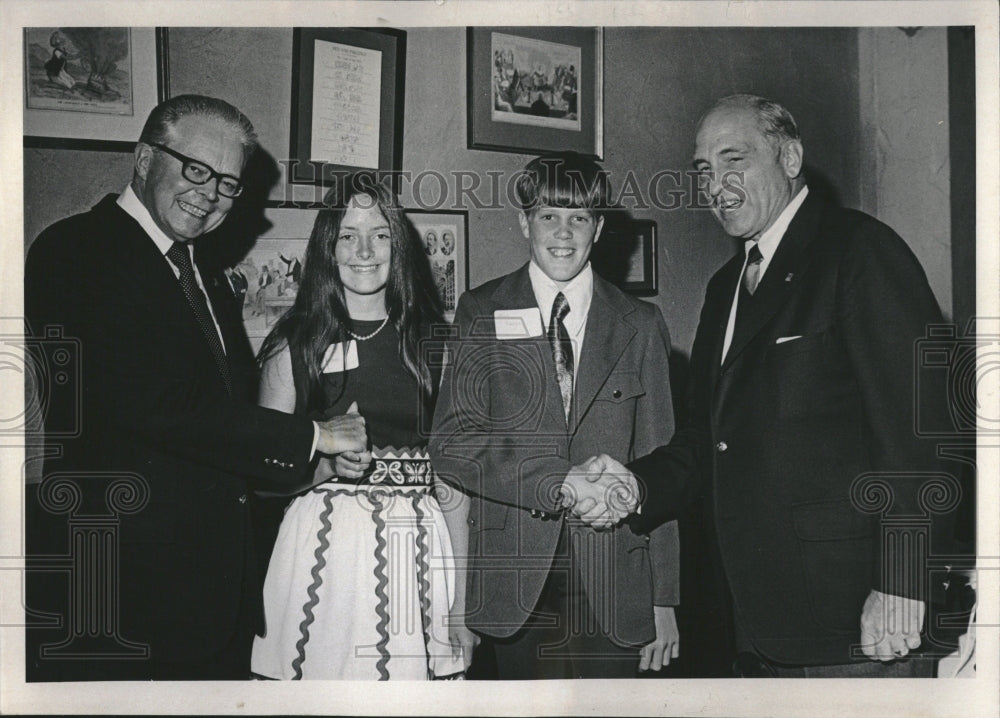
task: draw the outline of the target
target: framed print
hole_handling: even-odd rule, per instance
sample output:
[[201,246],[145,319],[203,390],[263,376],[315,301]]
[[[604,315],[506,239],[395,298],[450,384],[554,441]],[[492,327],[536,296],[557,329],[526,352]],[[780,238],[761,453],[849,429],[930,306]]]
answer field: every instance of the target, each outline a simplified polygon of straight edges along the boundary
[[603,156],[603,30],[599,28],[571,27],[472,27],[467,30],[468,148],[523,153],[570,150],[599,159]]
[[624,291],[639,296],[650,296],[658,293],[657,233],[656,221],[629,219],[612,225],[612,221],[606,221],[606,226],[594,248],[591,256],[595,271]]
[[406,36],[405,31],[389,29],[322,28],[295,28],[293,35],[291,140],[289,178],[292,183],[327,184],[337,174],[364,169],[390,172],[399,170],[402,146],[402,124],[404,100]]
[[119,27],[32,27],[24,29],[24,133],[26,146],[49,146],[79,149],[132,149],[152,108],[168,95],[167,38],[165,28]]
[[255,353],[280,316],[293,304],[298,291],[304,265],[306,248],[318,210],[314,209],[285,209],[268,207],[265,211],[265,216],[272,226],[257,239],[249,253],[237,264],[225,271],[238,298],[242,296],[243,322]]
[[466,211],[439,211],[407,210],[406,214],[423,242],[444,307],[446,319],[453,321],[459,296],[468,288],[468,247],[467,232],[468,216]]

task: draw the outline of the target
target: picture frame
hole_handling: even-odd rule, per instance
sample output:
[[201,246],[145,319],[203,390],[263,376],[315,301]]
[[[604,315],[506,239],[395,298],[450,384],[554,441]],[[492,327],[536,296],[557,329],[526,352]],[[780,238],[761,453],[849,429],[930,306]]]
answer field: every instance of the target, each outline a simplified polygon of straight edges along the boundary
[[657,226],[656,221],[641,219],[628,219],[614,223],[607,222],[598,242],[594,246],[591,258],[595,271],[624,291],[637,296],[655,296],[658,292],[658,249]]
[[288,179],[290,183],[329,185],[334,176],[360,170],[397,173],[401,164],[405,83],[406,32],[398,29],[334,28],[295,28],[293,32],[292,89]]
[[151,110],[169,95],[168,29],[148,27],[80,28],[31,27],[24,29],[23,133],[25,147],[132,151]]
[[588,27],[471,27],[467,31],[468,148],[529,154],[552,151],[571,150],[596,159],[603,159],[603,28]]
[[[246,284],[242,305],[244,326],[254,351],[258,351],[264,339],[284,312],[292,305],[297,294],[299,281],[304,266],[305,252],[318,210],[314,208],[305,209],[266,207],[263,214],[271,226],[260,235],[244,258],[225,272],[232,283],[234,274],[242,274]],[[237,283],[233,286],[235,294],[240,295]]]
[[[443,304],[445,317],[449,322],[453,322],[459,296],[469,289],[468,212],[461,210],[414,210],[406,210],[406,214],[424,245]],[[452,240],[447,239],[450,233]]]

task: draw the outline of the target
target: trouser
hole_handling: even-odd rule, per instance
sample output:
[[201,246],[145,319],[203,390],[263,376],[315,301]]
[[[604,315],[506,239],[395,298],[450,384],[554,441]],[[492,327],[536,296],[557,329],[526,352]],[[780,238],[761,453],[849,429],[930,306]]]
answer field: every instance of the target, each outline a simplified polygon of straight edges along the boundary
[[[571,569],[555,568],[550,571],[531,619],[513,636],[505,639],[485,638],[492,646],[496,661],[497,677],[502,680],[586,678],[634,678],[637,674],[640,647],[620,647],[604,634],[591,609],[580,582],[571,580]],[[567,556],[568,530],[563,526],[556,555]]]

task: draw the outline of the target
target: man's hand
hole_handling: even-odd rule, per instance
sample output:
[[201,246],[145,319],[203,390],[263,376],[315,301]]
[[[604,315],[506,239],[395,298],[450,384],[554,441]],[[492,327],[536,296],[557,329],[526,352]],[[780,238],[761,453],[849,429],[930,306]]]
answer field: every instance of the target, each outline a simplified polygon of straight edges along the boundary
[[864,653],[869,659],[886,662],[904,657],[921,644],[920,633],[925,613],[925,604],[921,601],[883,593],[873,589],[867,598],[863,608],[861,619],[861,642]]
[[571,469],[560,488],[562,495],[562,506],[568,509],[584,523],[596,529],[607,528],[617,523],[635,510],[638,505],[638,492],[635,477],[619,462],[605,454],[600,454]]
[[671,658],[679,657],[679,633],[677,627],[674,608],[670,606],[653,606],[656,637],[655,640],[641,649],[639,671],[649,670],[658,671],[664,666],[669,665]]
[[319,434],[316,450],[321,453],[331,455],[346,452],[354,452],[359,455],[367,450],[367,437],[364,418],[357,411],[357,403],[353,402],[349,408],[347,414],[333,418],[324,422],[318,422]]

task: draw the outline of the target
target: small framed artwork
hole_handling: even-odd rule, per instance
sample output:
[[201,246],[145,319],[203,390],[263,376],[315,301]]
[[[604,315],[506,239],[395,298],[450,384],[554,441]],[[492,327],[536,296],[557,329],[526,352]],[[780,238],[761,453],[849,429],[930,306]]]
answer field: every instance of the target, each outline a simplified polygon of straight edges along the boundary
[[328,185],[336,175],[363,169],[390,172],[398,171],[401,161],[405,74],[406,32],[393,29],[320,28],[295,28],[293,35],[291,145],[290,149],[289,182]]
[[658,293],[657,226],[655,221],[630,219],[611,225],[608,221],[591,255],[595,271],[624,291],[639,296],[652,296]]
[[599,28],[573,27],[472,27],[467,30],[468,148],[523,153],[570,150],[599,159],[603,156],[603,30]]
[[468,216],[466,211],[441,211],[407,210],[406,213],[422,241],[429,260],[434,278],[444,306],[445,316],[448,321],[453,321],[459,296],[468,288],[468,246],[467,235]]
[[257,239],[249,253],[237,264],[226,271],[237,297],[242,297],[243,321],[254,351],[258,350],[263,340],[283,313],[294,303],[302,276],[306,248],[318,210],[309,209],[266,208],[265,216],[272,226]]
[[24,145],[81,149],[132,149],[152,108],[168,96],[168,68],[167,32],[165,28],[115,27],[33,27],[24,29]]

